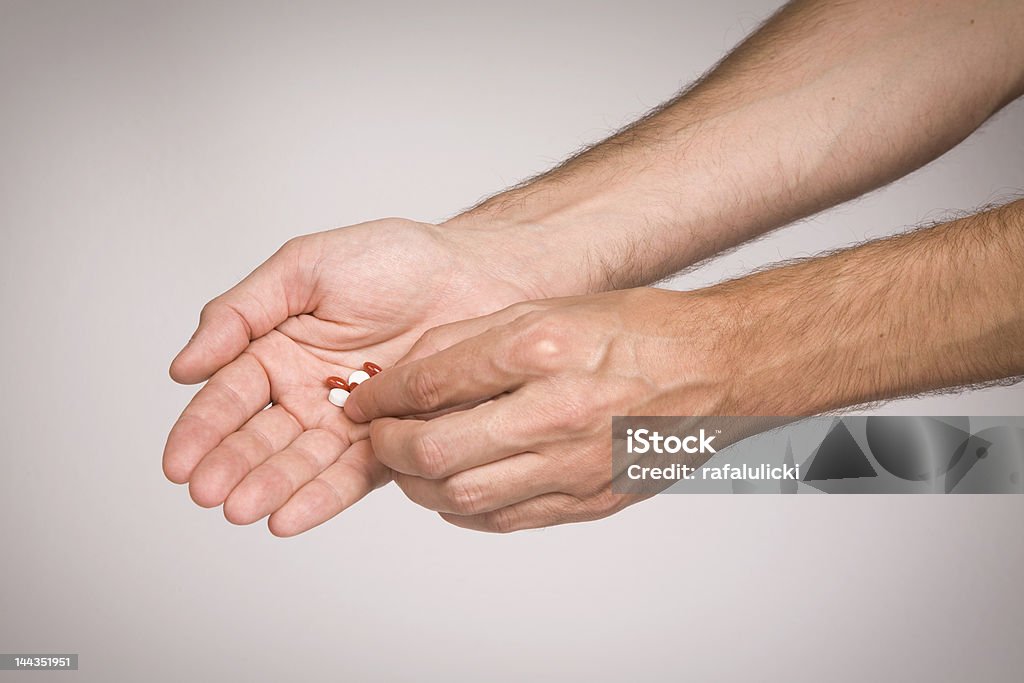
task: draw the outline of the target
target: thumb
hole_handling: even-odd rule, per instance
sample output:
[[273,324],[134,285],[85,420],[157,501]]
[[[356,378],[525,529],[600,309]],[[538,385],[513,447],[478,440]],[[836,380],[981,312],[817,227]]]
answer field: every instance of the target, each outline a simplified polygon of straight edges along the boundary
[[308,257],[302,254],[304,247],[298,238],[290,241],[234,287],[207,303],[202,309],[198,326],[191,339],[173,360],[170,369],[170,376],[179,383],[192,384],[204,381],[219,369],[236,358],[248,345],[251,340],[261,337],[276,327],[289,317],[304,312],[303,308],[310,300],[314,283],[308,274],[314,269],[305,267]]

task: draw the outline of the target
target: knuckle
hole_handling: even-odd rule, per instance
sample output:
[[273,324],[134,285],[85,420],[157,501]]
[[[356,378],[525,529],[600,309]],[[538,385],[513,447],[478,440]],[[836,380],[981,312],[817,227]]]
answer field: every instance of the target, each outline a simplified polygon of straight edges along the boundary
[[563,403],[561,414],[562,427],[566,429],[576,430],[587,425],[590,417],[590,411],[586,405],[575,397],[567,400]]
[[311,268],[315,270],[320,261],[319,256],[322,252],[323,233],[315,233],[292,237],[285,241],[274,256],[283,267],[294,273],[304,272]]
[[445,502],[453,513],[461,515],[472,515],[477,514],[483,510],[485,501],[483,491],[479,484],[465,476],[455,475],[446,480],[442,490],[442,496]]
[[578,432],[589,426],[592,417],[592,409],[579,397],[571,395],[560,395],[558,403],[539,414],[545,431],[558,433],[565,432]]
[[286,253],[298,251],[300,250],[305,242],[305,236],[295,236],[285,241],[279,249],[279,253]]
[[596,519],[606,517],[618,511],[623,507],[624,497],[620,494],[613,493],[609,485],[605,485],[600,490],[593,494],[586,500],[585,509],[587,515],[589,519]]
[[418,478],[413,475],[409,475],[399,472],[394,472],[393,476],[393,480],[398,487],[408,499],[419,505],[424,505],[422,498],[417,493],[417,489],[414,485],[414,481]]
[[506,507],[498,509],[486,514],[484,526],[487,530],[496,533],[509,533],[518,529],[519,518],[513,507]]
[[568,492],[582,499],[603,495],[606,489],[610,490],[611,479],[612,475],[604,465],[607,463],[607,454],[599,457],[592,457],[582,456],[574,466],[574,471],[578,478]]
[[519,347],[521,355],[520,359],[526,367],[540,373],[549,373],[559,368],[564,362],[566,354],[571,347],[571,341],[566,327],[554,316],[544,312],[536,311],[525,314],[519,319],[520,323]]
[[392,425],[389,419],[386,418],[382,419],[374,419],[369,424],[369,433],[370,441],[373,446],[375,455],[379,458],[383,456],[389,460],[394,448],[392,433]]
[[523,342],[540,344],[551,341],[556,332],[555,317],[548,312],[541,310],[531,310],[516,319],[520,326]]
[[410,388],[410,393],[412,398],[418,407],[427,411],[431,411],[439,407],[440,401],[440,390],[437,382],[431,373],[425,371],[415,372],[412,378]]
[[202,308],[200,312],[200,320],[207,320],[216,315],[221,307],[222,301],[221,297],[219,296],[208,301]]
[[415,439],[412,445],[412,465],[420,476],[430,479],[440,479],[447,473],[447,456],[436,440],[428,434],[424,434]]

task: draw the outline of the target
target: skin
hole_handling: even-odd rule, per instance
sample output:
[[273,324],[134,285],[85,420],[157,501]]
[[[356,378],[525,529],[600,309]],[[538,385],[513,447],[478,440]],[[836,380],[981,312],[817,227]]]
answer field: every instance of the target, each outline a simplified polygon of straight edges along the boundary
[[[981,215],[733,281],[698,292],[677,292],[648,288],[514,305],[498,313],[433,329],[415,345],[406,359],[355,389],[344,410],[357,423],[372,420],[371,439],[378,457],[394,471],[395,480],[411,500],[439,512],[450,523],[471,529],[500,532],[602,518],[639,499],[612,492],[610,420],[613,415],[807,415],[891,397],[1024,375],[1024,200]],[[936,339],[935,320],[942,320],[941,338]],[[417,417],[446,411],[430,420]]]
[[[353,394],[344,414],[328,403],[322,381],[373,360],[386,368],[419,359],[427,348],[447,349],[448,332],[431,332],[403,362],[416,340],[433,328],[472,317],[456,336],[488,338],[485,320],[560,329],[553,358],[579,344],[578,364],[546,374],[561,387],[571,416],[551,408],[540,414],[557,427],[594,402],[606,417],[644,408],[678,414],[725,411],[717,395],[766,397],[745,411],[805,414],[855,402],[997,378],[961,360],[957,371],[919,370],[923,349],[907,355],[886,330],[867,325],[880,301],[893,308],[893,326],[913,311],[935,311],[933,299],[986,316],[1001,311],[938,296],[955,282],[977,298],[996,290],[1019,307],[1019,288],[989,289],[998,261],[975,280],[960,283],[963,252],[1000,233],[990,222],[1019,227],[1015,204],[968,235],[954,229],[925,231],[952,246],[885,241],[884,263],[906,264],[940,253],[957,264],[939,278],[938,269],[921,271],[908,289],[829,286],[809,275],[803,288],[787,290],[795,271],[779,269],[780,283],[768,288],[763,273],[706,291],[672,295],[654,290],[605,293],[648,284],[734,245],[898,178],[952,148],[1024,89],[1024,4],[1011,0],[812,1],[789,3],[697,84],[626,129],[539,177],[505,192],[439,226],[391,219],[293,239],[244,281],[206,306],[193,340],[173,362],[171,376],[191,384],[210,378],[171,430],[164,455],[164,471],[202,506],[220,505],[233,523],[249,523],[268,515],[272,533],[291,536],[325,521],[395,475],[413,499],[441,510],[440,495],[408,477],[415,440],[378,437],[392,421],[367,427],[366,418],[422,413],[420,405],[391,404],[359,413],[371,385],[396,388],[395,372],[382,374]],[[539,497],[540,483],[520,484],[523,469],[503,473],[502,493],[468,487],[462,513],[486,510],[499,530],[599,516],[617,508],[591,470],[552,469],[542,485],[581,500],[601,499],[585,510],[553,505],[545,518],[496,512]],[[522,390],[542,401],[535,362],[495,343],[478,348],[497,367],[499,349],[524,362],[518,377],[534,377],[521,388],[476,408],[450,405],[442,423],[496,412]],[[855,375],[865,351],[891,350],[869,370],[880,388],[888,372],[915,378],[882,391],[845,392],[840,378]],[[535,446],[554,460],[592,463],[608,454],[582,444],[574,457],[568,442],[552,446],[541,424],[532,442],[523,435],[515,444]],[[484,464],[484,454],[460,465],[450,459],[419,479],[442,482]],[[783,403],[797,368],[813,368],[806,405]],[[510,303],[593,294],[595,299],[537,303],[508,322]],[[867,258],[849,281],[894,282],[902,270],[882,278]],[[812,335],[822,310],[858,311],[834,326]],[[715,349],[742,349],[743,356],[705,351],[695,328],[714,329]],[[764,311],[761,326],[750,331],[720,322],[746,318]],[[424,380],[409,375],[406,392],[423,399]],[[698,387],[683,398],[661,384],[667,381]],[[953,315],[931,344],[948,346]],[[1003,342],[1020,345],[1013,323],[1004,322]],[[474,528],[492,528],[471,513],[456,520]],[[581,380],[588,368],[602,381],[599,393]],[[821,260],[845,274],[836,260],[861,258],[852,253]],[[672,367],[655,365],[671,346],[676,354]],[[1018,366],[1006,360],[998,377],[1012,376]],[[823,339],[844,355],[829,358]],[[772,355],[788,347],[795,361]],[[476,375],[460,369],[459,382]],[[485,389],[474,401],[494,398]],[[600,354],[589,341],[603,340]]]
[[325,376],[346,376],[369,359],[388,365],[405,353],[416,338],[430,327],[462,317],[477,315],[534,295],[532,289],[497,267],[490,269],[473,253],[470,242],[455,246],[434,227],[391,218],[291,240],[237,286],[206,304],[196,334],[171,364],[171,377],[184,384],[208,380],[182,413],[169,434],[163,458],[164,472],[172,482],[187,483],[194,502],[207,508],[223,504],[226,518],[236,524],[249,524],[271,514],[270,529],[287,536],[333,516],[391,478],[389,472],[372,455],[364,427],[355,424],[326,400]]

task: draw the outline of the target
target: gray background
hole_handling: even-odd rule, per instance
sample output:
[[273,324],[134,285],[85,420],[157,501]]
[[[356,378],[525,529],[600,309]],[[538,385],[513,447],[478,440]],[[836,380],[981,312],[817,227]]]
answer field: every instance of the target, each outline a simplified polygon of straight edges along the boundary
[[[237,529],[161,477],[160,456],[166,432],[194,389],[172,385],[165,366],[191,332],[201,304],[239,279],[290,236],[387,215],[436,220],[546,166],[658,103],[710,65],[776,6],[772,1],[573,3],[364,3],[54,2],[4,0],[0,6],[0,196],[2,307],[0,652],[81,652],[81,671],[33,675],[33,680],[465,680],[675,678],[698,680],[1019,680],[1023,649],[1024,497],[660,497],[601,522],[498,537],[451,528],[389,487],[311,533],[289,540],[274,539],[261,524]],[[1000,199],[1024,185],[1024,102],[1016,103],[958,149],[895,186],[759,241],[676,281],[678,286],[696,286],[777,259],[810,254]],[[1024,410],[1024,385],[893,403],[891,413],[1006,414]]]

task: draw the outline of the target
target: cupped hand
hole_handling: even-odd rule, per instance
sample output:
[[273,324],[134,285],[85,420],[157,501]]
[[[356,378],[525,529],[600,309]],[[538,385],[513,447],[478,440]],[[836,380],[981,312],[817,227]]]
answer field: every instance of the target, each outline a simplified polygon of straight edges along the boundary
[[246,525],[270,514],[269,527],[277,535],[294,535],[331,518],[392,477],[390,470],[372,455],[365,426],[355,424],[328,400],[324,379],[331,375],[345,376],[368,360],[386,367],[402,356],[425,330],[443,323],[490,312],[535,295],[506,270],[488,264],[488,249],[478,235],[455,237],[434,226],[397,219],[386,219],[292,239],[235,287],[206,304],[193,338],[172,362],[170,373],[176,381],[189,384],[209,380],[192,399],[169,433],[163,457],[164,473],[175,483],[188,483],[191,496],[201,507],[224,505],[224,515],[232,522]]
[[699,294],[650,289],[636,289],[595,295],[521,303],[485,317],[446,325],[428,332],[402,361],[355,389],[344,408],[355,422],[371,422],[371,438],[377,457],[393,469],[395,480],[411,500],[441,513],[445,520],[462,527],[501,532],[605,517],[642,497],[612,493],[611,417],[615,415],[709,415],[729,409],[728,320],[710,299]]

